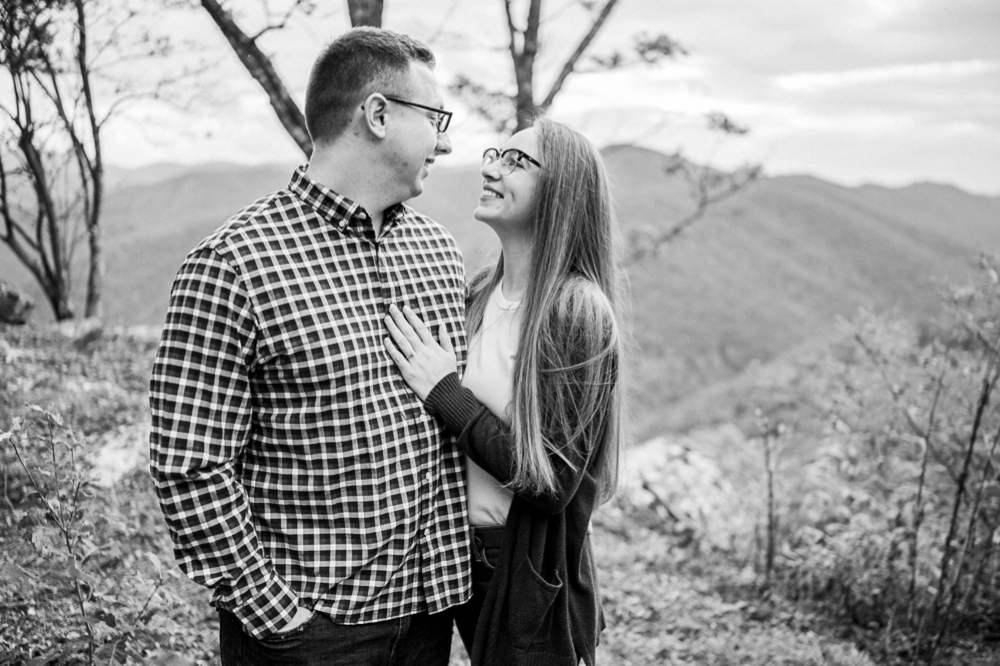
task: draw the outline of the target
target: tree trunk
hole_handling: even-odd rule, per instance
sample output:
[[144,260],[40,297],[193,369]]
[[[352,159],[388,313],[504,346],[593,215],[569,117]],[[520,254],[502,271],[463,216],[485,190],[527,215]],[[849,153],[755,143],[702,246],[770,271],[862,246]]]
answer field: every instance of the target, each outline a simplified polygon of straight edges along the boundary
[[104,268],[101,235],[101,227],[95,223],[90,228],[88,232],[89,248],[89,256],[88,277],[85,310],[85,317],[98,317],[102,316],[101,301],[103,289]]
[[601,29],[616,4],[618,0],[608,0],[596,17],[587,33],[582,39],[574,51],[564,64],[551,89],[539,106],[542,112],[547,110],[561,90],[566,79],[574,70],[577,63]]
[[60,322],[70,320],[74,318],[74,312],[69,301],[69,294],[63,285],[53,283],[42,285],[56,321]]
[[[103,160],[100,136],[101,127],[96,118],[94,101],[89,78],[90,70],[87,53],[88,42],[86,18],[83,0],[75,0],[77,15],[79,38],[77,50],[77,65],[80,73],[82,90],[84,94],[92,144],[93,157],[89,159],[80,141],[75,141],[77,147],[78,167],[81,171],[80,181],[85,191],[90,186],[90,196],[86,198],[90,205],[84,211],[88,237],[89,252],[88,273],[85,307],[85,317],[100,317],[103,286],[104,269],[100,220],[103,197]],[[70,128],[71,135],[75,136],[75,132]]]
[[[517,88],[514,98],[517,122],[515,132],[524,129],[529,126],[537,115],[539,110],[534,100],[533,91],[533,70],[538,48],[538,33],[541,17],[541,8],[542,0],[532,0],[529,6],[526,26],[522,31],[515,26],[511,10],[511,0],[505,0],[505,8],[510,36],[510,52],[512,57]],[[519,36],[521,42],[519,49],[518,46]]]
[[382,28],[383,0],[348,0],[348,6],[351,23],[353,27],[366,26]]
[[[304,115],[292,98],[273,66],[269,57],[258,48],[254,40],[237,26],[230,13],[221,6],[219,0],[200,0],[203,7],[209,14],[249,73],[264,89],[281,124],[307,157],[311,154],[312,144],[306,126]],[[347,0],[352,27],[363,26],[381,27],[384,4],[384,0]]]
[[215,22],[246,69],[265,91],[281,124],[307,157],[311,154],[312,144],[306,128],[304,116],[287,90],[282,80],[275,70],[268,56],[262,52],[253,40],[237,26],[230,13],[224,9],[217,0],[201,0],[201,4]]

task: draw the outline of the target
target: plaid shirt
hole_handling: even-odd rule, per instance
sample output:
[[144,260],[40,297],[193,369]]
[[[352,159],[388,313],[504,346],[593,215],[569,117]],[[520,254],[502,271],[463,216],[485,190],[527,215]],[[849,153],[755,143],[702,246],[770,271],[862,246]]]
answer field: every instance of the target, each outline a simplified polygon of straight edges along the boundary
[[193,580],[214,589],[213,604],[233,611],[252,635],[263,639],[293,618],[297,605],[312,607],[344,625],[377,622],[426,611],[434,614],[468,598],[468,550],[462,455],[402,379],[382,344],[388,334],[383,321],[389,303],[408,304],[432,327],[445,323],[464,365],[464,273],[460,252],[444,228],[401,204],[388,210],[379,238],[364,208],[314,182],[299,168],[287,187],[252,204],[199,244],[187,257],[175,280],[151,382],[151,470],[180,566]]

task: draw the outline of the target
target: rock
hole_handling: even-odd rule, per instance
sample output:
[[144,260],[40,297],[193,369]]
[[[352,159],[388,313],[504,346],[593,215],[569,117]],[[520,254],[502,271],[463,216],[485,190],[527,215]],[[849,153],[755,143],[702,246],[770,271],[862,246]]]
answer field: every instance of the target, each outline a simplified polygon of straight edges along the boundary
[[[661,519],[663,529],[713,548],[729,549],[751,538],[755,527],[759,522],[759,498],[749,497],[735,487],[715,459],[699,451],[709,448],[734,449],[745,445],[745,439],[733,425],[692,432],[688,435],[659,437],[634,447],[626,453],[623,495],[627,503],[633,507],[655,512]],[[716,446],[705,447],[706,440],[713,440]]]
[[120,426],[113,431],[104,434],[96,451],[91,457],[95,483],[109,489],[122,478],[137,468],[149,469],[149,452],[148,445],[151,426],[147,415],[146,419],[138,423]]
[[98,316],[80,319],[71,319],[59,322],[55,325],[60,334],[65,337],[71,339],[74,348],[81,353],[86,353],[92,351],[94,347],[104,336],[104,323]]
[[27,323],[35,304],[31,297],[21,292],[4,282],[0,281],[0,323],[23,325]]

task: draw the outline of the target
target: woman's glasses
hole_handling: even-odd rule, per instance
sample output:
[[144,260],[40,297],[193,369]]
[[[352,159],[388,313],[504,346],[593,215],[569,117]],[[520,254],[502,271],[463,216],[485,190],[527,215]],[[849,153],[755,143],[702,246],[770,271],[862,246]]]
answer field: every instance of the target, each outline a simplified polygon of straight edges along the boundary
[[499,160],[499,168],[502,175],[510,175],[516,167],[525,168],[521,160],[525,160],[535,165],[539,168],[543,168],[541,163],[522,151],[512,148],[501,152],[495,148],[488,148],[483,152],[482,166],[487,166]]

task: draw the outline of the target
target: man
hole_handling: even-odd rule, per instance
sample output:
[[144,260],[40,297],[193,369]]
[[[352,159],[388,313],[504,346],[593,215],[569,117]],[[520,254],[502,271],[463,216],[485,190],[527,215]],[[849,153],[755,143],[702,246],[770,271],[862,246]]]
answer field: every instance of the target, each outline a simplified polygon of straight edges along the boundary
[[151,381],[151,470],[181,568],[194,580],[213,589],[212,603],[219,608],[223,664],[448,664],[451,639],[451,608],[468,599],[468,556],[461,456],[405,384],[383,347],[388,306],[408,304],[426,320],[444,325],[464,353],[464,276],[460,254],[446,230],[400,203],[419,194],[431,163],[452,150],[431,51],[408,36],[362,27],[337,38],[316,60],[308,83],[305,114],[314,149],[308,166],[295,171],[287,188],[260,199],[236,215],[189,253],[176,278]]

